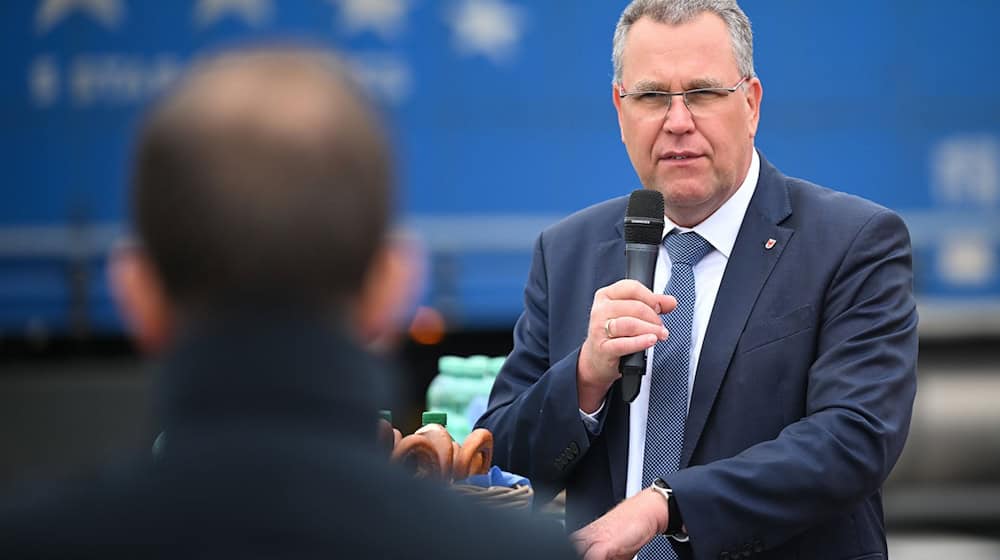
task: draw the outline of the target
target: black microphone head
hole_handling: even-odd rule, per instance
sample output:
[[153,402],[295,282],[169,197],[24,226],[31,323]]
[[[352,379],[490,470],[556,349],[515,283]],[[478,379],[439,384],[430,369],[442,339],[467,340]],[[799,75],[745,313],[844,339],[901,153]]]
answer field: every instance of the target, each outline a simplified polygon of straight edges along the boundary
[[625,242],[653,245],[657,245],[661,243],[664,226],[664,202],[662,194],[658,191],[646,189],[640,189],[632,192],[629,199],[625,219]]

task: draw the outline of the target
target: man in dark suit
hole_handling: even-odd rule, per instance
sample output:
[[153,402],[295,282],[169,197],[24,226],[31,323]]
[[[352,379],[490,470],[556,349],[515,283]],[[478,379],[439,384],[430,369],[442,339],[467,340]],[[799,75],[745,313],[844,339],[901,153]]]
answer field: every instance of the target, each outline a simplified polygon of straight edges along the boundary
[[386,329],[409,279],[386,234],[392,207],[391,158],[372,111],[328,54],[283,49],[227,54],[199,65],[148,117],[139,142],[134,178],[133,209],[139,245],[119,252],[114,269],[116,289],[137,341],[148,351],[166,353],[156,396],[165,438],[155,453],[75,482],[5,501],[0,511],[0,558],[566,558],[575,556],[566,536],[537,529],[529,520],[480,509],[442,487],[416,480],[391,465],[375,445],[376,407],[382,400],[386,366],[361,350],[360,343]]
[[[624,144],[643,187],[663,193],[666,225],[652,291],[624,276],[623,225],[627,200],[616,198],[576,213],[540,234],[525,292],[525,310],[514,329],[514,349],[497,380],[481,424],[495,432],[497,463],[531,478],[542,499],[565,488],[567,524],[585,558],[742,558],[877,559],[887,555],[880,489],[904,446],[915,393],[917,327],[908,232],[897,214],[870,202],[785,176],[761,156],[754,147],[763,87],[753,71],[750,23],[734,0],[636,0],[626,8],[615,31],[613,96]],[[621,356],[649,349],[638,399],[623,404],[617,365]]]

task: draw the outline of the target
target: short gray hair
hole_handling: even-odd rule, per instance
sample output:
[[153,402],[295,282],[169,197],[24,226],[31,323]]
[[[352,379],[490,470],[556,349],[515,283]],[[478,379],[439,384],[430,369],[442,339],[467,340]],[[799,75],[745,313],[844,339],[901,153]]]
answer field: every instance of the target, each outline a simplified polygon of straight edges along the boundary
[[614,71],[614,83],[620,83],[622,76],[623,52],[626,35],[633,24],[643,17],[648,17],[656,22],[677,25],[691,21],[701,13],[708,12],[719,16],[725,23],[728,29],[735,58],[742,77],[755,77],[753,62],[753,39],[750,21],[735,0],[633,0],[624,10],[618,22],[614,33],[612,58]]

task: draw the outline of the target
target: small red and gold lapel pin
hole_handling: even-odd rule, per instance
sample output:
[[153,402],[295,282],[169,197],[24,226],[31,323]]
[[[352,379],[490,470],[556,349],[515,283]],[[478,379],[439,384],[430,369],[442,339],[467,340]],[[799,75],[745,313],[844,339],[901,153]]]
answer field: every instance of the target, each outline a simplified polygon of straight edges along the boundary
[[767,251],[768,250],[772,249],[776,244],[776,240],[774,238],[770,238],[765,242],[764,247]]

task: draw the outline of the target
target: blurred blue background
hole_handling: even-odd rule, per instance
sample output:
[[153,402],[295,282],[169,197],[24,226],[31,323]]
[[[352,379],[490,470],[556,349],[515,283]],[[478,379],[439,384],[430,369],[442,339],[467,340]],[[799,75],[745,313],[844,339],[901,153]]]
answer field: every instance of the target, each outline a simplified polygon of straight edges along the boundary
[[[0,101],[4,117],[0,143],[6,169],[0,213],[0,334],[85,335],[120,331],[104,281],[104,258],[113,239],[123,231],[130,139],[143,106],[196,57],[221,47],[261,40],[309,41],[343,50],[384,109],[396,135],[403,190],[400,218],[423,236],[432,265],[424,303],[443,312],[450,330],[507,328],[517,316],[533,239],[544,226],[575,210],[639,187],[620,140],[611,100],[610,35],[624,2],[532,2],[512,0],[178,0],[164,3],[132,0],[21,0],[0,6],[7,31],[0,39]],[[929,0],[820,2],[747,0],[743,4],[755,28],[757,69],[765,89],[758,148],[784,172],[870,198],[902,213],[910,226],[916,254],[916,281],[925,332],[968,334],[1000,332],[1000,84],[990,23],[1000,18],[1000,3],[968,0],[948,10]]]
[[[50,341],[122,339],[122,327],[108,294],[105,267],[109,247],[125,230],[130,143],[143,108],[195,58],[220,48],[258,41],[307,41],[343,51],[385,113],[396,141],[402,186],[398,219],[422,238],[430,266],[421,304],[443,316],[448,337],[432,350],[404,349],[404,358],[416,373],[412,409],[395,418],[415,418],[440,354],[506,353],[512,325],[518,314],[533,241],[542,228],[577,209],[640,187],[619,138],[611,97],[610,37],[625,0],[589,2],[505,0],[13,0],[0,4],[5,33],[0,36],[0,150],[4,165],[0,217],[0,451],[12,460],[0,465],[0,483],[17,479],[30,469],[93,463],[116,448],[148,445],[156,429],[144,423],[150,384],[132,351],[91,346],[53,358]],[[886,492],[889,525],[925,535],[946,530],[961,537],[892,541],[901,558],[1000,558],[1000,377],[1000,84],[995,37],[1000,2],[968,0],[947,5],[929,0],[743,0],[755,32],[755,62],[765,89],[757,147],[784,172],[877,201],[901,213],[911,229],[921,325],[920,386],[910,441]],[[21,339],[40,351],[5,360],[4,352]],[[994,540],[968,540],[969,533]]]

